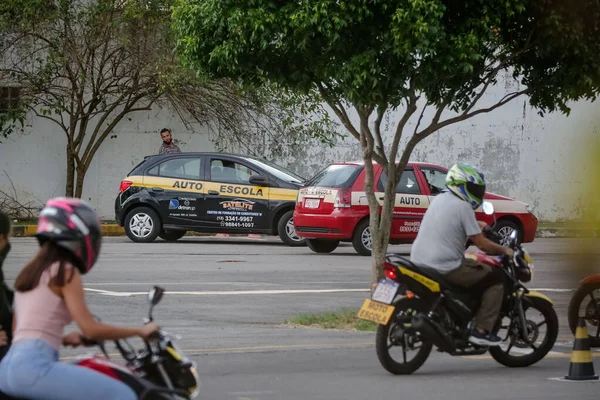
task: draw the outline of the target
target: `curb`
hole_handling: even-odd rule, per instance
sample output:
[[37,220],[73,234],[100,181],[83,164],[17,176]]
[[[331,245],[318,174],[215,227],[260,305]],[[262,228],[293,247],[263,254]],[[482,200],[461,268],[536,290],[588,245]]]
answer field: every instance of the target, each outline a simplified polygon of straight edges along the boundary
[[[589,238],[600,237],[600,230],[596,229],[580,229],[564,228],[542,228],[537,230],[536,234],[536,238]],[[36,225],[16,225],[12,227],[12,237],[34,237],[36,232]],[[237,237],[262,238],[264,235],[250,234],[222,234],[204,233],[188,231],[185,236],[214,237]],[[124,228],[116,224],[102,224],[102,236],[125,236],[125,232]]]
[[[37,227],[36,225],[14,225],[12,228],[12,237],[34,237],[36,233]],[[250,234],[223,234],[203,233],[191,231],[188,231],[185,236],[212,237],[212,236],[219,237],[239,237],[260,238],[264,235]],[[101,226],[102,236],[126,236],[124,228],[116,224],[104,224]]]
[[560,228],[546,228],[538,229],[536,233],[536,238],[595,238],[600,237],[600,229],[582,228]]

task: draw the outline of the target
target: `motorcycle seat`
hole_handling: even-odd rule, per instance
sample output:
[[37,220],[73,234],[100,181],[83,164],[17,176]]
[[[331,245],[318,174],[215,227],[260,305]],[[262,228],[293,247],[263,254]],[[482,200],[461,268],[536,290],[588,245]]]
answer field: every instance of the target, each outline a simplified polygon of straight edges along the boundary
[[405,267],[413,271],[421,274],[428,278],[432,279],[439,284],[441,288],[455,292],[464,292],[468,290],[464,287],[456,285],[452,283],[447,280],[444,274],[433,268],[422,264],[417,264],[412,262],[407,258],[402,256],[394,255],[394,259]]

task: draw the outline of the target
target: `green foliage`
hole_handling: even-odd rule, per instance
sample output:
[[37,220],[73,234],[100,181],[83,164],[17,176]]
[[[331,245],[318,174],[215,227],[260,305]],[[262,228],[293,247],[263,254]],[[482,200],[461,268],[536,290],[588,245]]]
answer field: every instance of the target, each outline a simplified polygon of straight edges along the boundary
[[0,112],[0,144],[6,138],[17,130],[22,131],[24,127],[26,118],[26,111],[22,107],[17,109]]
[[[181,65],[173,51],[175,39],[171,23],[171,0],[1,0],[0,8],[0,82],[8,81],[21,87],[23,110],[57,123],[64,131],[79,173],[84,174],[102,142],[126,114],[159,105],[175,109],[185,122],[200,122],[205,128],[218,127],[215,137],[216,144],[224,148],[249,148],[260,154],[283,154],[309,142],[330,143],[335,134],[329,133],[329,122],[319,103],[310,104],[299,101],[297,95],[274,86],[252,87],[224,79],[213,79],[201,70],[191,70]],[[0,116],[0,133],[6,137],[26,114],[8,113]],[[312,117],[316,112],[320,118]]]
[[343,308],[338,311],[334,312],[333,311],[316,314],[308,313],[295,316],[284,322],[285,324],[312,327],[316,327],[324,329],[338,329],[364,331],[376,331],[378,325],[370,321],[357,318],[358,309],[352,308]]
[[431,104],[438,104],[451,95],[450,105],[456,110],[466,110],[477,94],[476,90],[493,69],[502,64],[502,69],[511,68],[530,90],[531,104],[545,111],[568,110],[567,103],[570,99],[595,98],[600,77],[599,4],[594,0],[568,2],[556,0],[504,0],[495,2],[480,0],[312,0],[291,2],[271,0],[176,0],[174,15],[179,36],[178,49],[192,66],[207,70],[215,77],[241,78],[248,82],[258,82],[267,79],[306,94],[322,83],[331,99],[348,101],[357,106],[388,105],[396,108],[411,93],[422,93]]

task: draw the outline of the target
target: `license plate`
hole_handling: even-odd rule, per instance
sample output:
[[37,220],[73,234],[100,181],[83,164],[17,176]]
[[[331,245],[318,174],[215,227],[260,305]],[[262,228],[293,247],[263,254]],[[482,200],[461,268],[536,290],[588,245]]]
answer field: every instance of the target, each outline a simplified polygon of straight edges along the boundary
[[305,207],[308,208],[318,208],[320,204],[320,199],[306,199],[305,202]]
[[370,299],[365,299],[363,304],[357,315],[361,319],[368,320],[382,325],[386,325],[392,315],[395,307],[374,301]]
[[372,300],[382,303],[391,304],[397,292],[399,285],[395,282],[383,279],[379,283],[376,288],[372,296]]

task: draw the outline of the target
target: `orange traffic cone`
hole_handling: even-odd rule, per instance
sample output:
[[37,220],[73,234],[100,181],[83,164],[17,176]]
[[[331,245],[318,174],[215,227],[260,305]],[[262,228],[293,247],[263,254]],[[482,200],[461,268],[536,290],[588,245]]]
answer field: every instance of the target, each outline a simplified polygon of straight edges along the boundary
[[568,376],[563,377],[567,380],[583,381],[588,380],[598,380],[599,376],[595,374],[590,345],[589,336],[584,318],[580,318],[576,330]]

